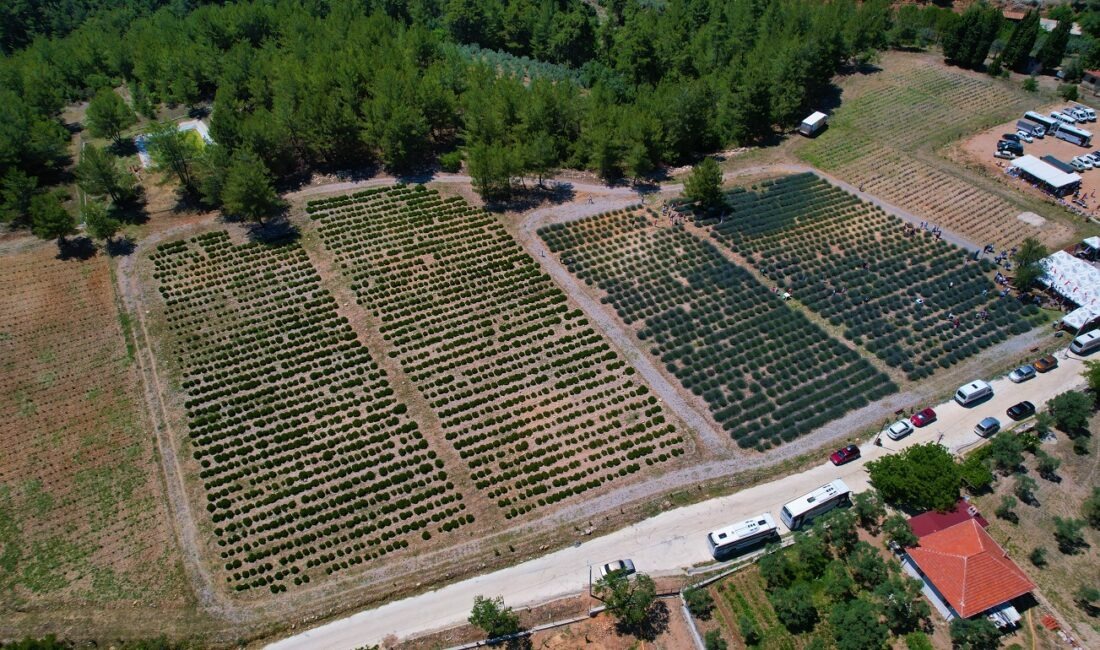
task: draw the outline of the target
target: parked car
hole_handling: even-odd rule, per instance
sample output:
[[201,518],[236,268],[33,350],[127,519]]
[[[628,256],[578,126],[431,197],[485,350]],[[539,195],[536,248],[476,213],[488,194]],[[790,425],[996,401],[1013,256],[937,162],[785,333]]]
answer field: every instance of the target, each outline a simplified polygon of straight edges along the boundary
[[1028,364],[1018,367],[1008,374],[1008,378],[1014,383],[1021,383],[1036,377],[1036,371],[1034,367]]
[[1080,172],[1086,171],[1090,168],[1085,166],[1085,164],[1076,159],[1073,159],[1068,163],[1075,171]]
[[1016,133],[1007,133],[1002,135],[1003,140],[1011,141],[1019,143],[1021,141],[1021,137]]
[[858,447],[853,444],[851,444],[835,451],[830,455],[830,459],[833,464],[838,466],[859,458],[861,453]]
[[1081,156],[1087,158],[1092,161],[1094,168],[1100,166],[1100,152],[1095,152],[1088,154],[1084,154]]
[[1018,421],[1034,415],[1036,410],[1034,404],[1026,400],[1018,403],[1008,408],[1006,412],[1008,416],[1013,420]]
[[1016,155],[1006,150],[998,150],[994,155],[995,158],[1011,160],[1015,159]]
[[1021,143],[1007,140],[998,140],[997,147],[998,151],[1008,151],[1019,155],[1023,155],[1024,151],[1023,145]]
[[1028,133],[1022,130],[1018,130],[1016,134],[1020,140],[1027,143],[1031,143],[1034,141],[1032,136]]
[[929,407],[922,410],[913,415],[910,419],[911,424],[918,428],[923,427],[933,422],[938,418],[935,410]]
[[975,433],[982,437],[989,437],[1000,431],[1000,424],[999,420],[993,417],[987,417],[980,421],[975,428]]
[[1037,360],[1032,364],[1038,373],[1046,373],[1058,367],[1058,360],[1052,355],[1047,355]]
[[1091,158],[1084,156],[1078,156],[1072,159],[1071,163],[1075,161],[1083,165],[1086,170],[1094,168],[1094,164]]
[[602,565],[600,568],[601,577],[606,577],[613,573],[620,573],[627,576],[635,573],[635,567],[631,559],[624,559],[615,561]]
[[898,440],[912,433],[914,429],[908,420],[899,420],[889,426],[886,430],[886,435],[893,440]]

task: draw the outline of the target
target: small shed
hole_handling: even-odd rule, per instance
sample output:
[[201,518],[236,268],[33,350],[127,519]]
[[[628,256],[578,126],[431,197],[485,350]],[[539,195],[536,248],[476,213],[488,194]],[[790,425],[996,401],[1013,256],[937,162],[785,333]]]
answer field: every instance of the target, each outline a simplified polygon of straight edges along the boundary
[[826,126],[827,122],[827,115],[819,111],[816,111],[802,121],[799,128],[799,132],[806,136],[813,136]]

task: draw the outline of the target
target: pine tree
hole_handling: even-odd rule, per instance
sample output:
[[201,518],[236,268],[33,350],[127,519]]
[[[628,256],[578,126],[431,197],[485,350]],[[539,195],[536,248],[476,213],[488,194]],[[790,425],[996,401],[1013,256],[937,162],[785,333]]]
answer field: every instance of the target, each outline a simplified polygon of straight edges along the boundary
[[271,216],[283,206],[275,191],[268,170],[261,160],[252,152],[245,150],[235,155],[228,169],[222,196],[225,213],[262,225],[265,218]]
[[30,203],[30,211],[32,223],[32,232],[41,239],[56,239],[59,246],[63,245],[66,237],[74,232],[75,226],[73,217],[64,207],[61,202],[61,197],[56,193],[47,193],[35,196]]
[[694,169],[684,183],[684,195],[694,202],[707,209],[722,208],[725,204],[725,200],[721,191],[722,173],[717,163],[713,158],[707,157],[698,165]]
[[104,205],[95,201],[88,201],[81,211],[81,215],[88,235],[94,239],[104,240],[109,244],[121,226],[121,222],[110,215]]
[[1060,20],[1055,28],[1047,37],[1037,53],[1036,57],[1045,70],[1052,70],[1058,67],[1064,57],[1069,38],[1072,25],[1072,19],[1067,20]]
[[89,104],[86,111],[86,118],[89,131],[97,137],[108,137],[114,140],[116,144],[121,142],[123,130],[136,123],[137,118],[134,112],[119,95],[109,88],[105,88],[98,91]]
[[156,170],[176,176],[186,192],[190,193],[196,191],[194,167],[201,153],[195,141],[185,133],[180,131],[175,123],[168,122],[153,124],[147,135],[147,145]]
[[1024,19],[1016,24],[1004,48],[998,57],[1003,67],[1020,72],[1026,72],[1028,62],[1037,37],[1040,25],[1038,12],[1034,10],[1028,12]]
[[130,197],[135,181],[133,175],[121,167],[118,159],[104,149],[88,144],[82,151],[80,163],[75,167],[79,186],[87,193],[94,196],[109,196],[113,202],[118,203]]

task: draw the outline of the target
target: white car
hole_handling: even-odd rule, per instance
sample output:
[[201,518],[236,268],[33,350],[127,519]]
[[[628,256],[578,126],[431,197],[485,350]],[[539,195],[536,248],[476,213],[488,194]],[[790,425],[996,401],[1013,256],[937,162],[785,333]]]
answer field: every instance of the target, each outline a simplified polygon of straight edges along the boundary
[[888,437],[892,440],[898,440],[912,433],[914,429],[908,420],[900,420],[890,425],[885,431]]
[[1033,143],[1033,138],[1028,132],[1021,130],[1017,130],[1016,134],[1021,140],[1027,143]]
[[631,559],[625,559],[623,560],[618,560],[602,565],[600,568],[601,577],[605,578],[612,573],[621,573],[627,576],[635,573],[635,567]]
[[1036,369],[1028,363],[1013,370],[1008,376],[1009,380],[1015,383],[1020,383],[1032,379],[1036,376]]
[[1094,165],[1092,159],[1084,156],[1076,156],[1073,160],[1083,165],[1086,170],[1094,168]]
[[1088,169],[1083,163],[1075,159],[1074,159],[1069,162],[1069,164],[1075,171],[1082,172]]

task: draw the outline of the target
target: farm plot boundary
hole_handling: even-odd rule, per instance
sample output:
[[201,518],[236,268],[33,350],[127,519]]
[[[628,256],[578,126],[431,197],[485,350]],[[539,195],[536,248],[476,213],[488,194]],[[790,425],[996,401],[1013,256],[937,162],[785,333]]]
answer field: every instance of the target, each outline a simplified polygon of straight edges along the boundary
[[[601,291],[601,301],[607,303],[679,385],[703,399],[715,420],[742,447],[754,447],[762,451],[794,439],[845,413],[896,391],[889,378],[782,302],[781,298],[758,283],[748,272],[724,259],[718,249],[679,228],[652,228],[647,224],[657,216],[636,210],[623,210],[542,228],[538,233],[570,272]],[[829,409],[814,411],[829,397],[834,399]],[[777,405],[784,406],[782,419],[776,416]],[[835,385],[848,387],[839,396]]]
[[676,424],[634,371],[589,323],[492,216],[455,197],[447,199],[422,187],[395,186],[309,202],[308,208],[325,249],[330,250],[361,304],[378,323],[378,329],[406,374],[440,419],[441,435],[464,462],[476,487],[505,520],[577,501],[577,496],[597,497],[609,488],[682,463],[682,458],[693,453],[695,443]]

